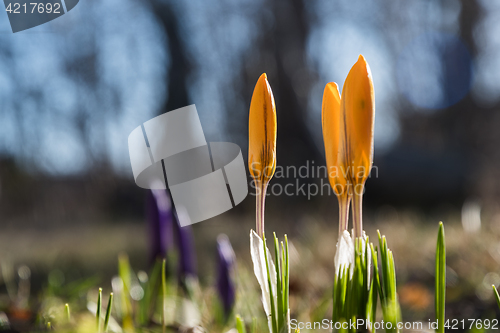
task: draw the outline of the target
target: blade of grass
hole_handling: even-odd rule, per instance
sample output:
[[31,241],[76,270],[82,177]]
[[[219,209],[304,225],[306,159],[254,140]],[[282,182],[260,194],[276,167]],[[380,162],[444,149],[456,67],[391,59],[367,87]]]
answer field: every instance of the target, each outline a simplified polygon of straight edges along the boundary
[[276,278],[277,282],[276,289],[277,314],[277,318],[278,324],[277,322],[278,332],[280,332],[284,324],[285,318],[283,311],[283,301],[284,303],[283,294],[282,283],[281,268],[281,264],[279,247],[279,243],[275,233],[273,233],[274,241],[275,253],[276,263],[275,261]]
[[446,281],[446,261],[445,238],[444,227],[442,222],[440,222],[439,226],[437,242],[436,249],[436,264],[435,287],[435,307],[436,319],[438,322],[438,327],[436,331],[438,333],[444,333],[445,317],[445,303]]
[[285,233],[285,293],[284,291],[285,299],[285,309],[289,309],[289,248],[287,235]]
[[110,293],[106,312],[105,316],[104,327],[104,332],[107,332],[112,309],[113,299],[113,293]]
[[372,254],[373,266],[374,269],[373,274],[373,280],[374,278],[376,285],[377,290],[378,288],[378,293],[380,294],[380,298],[383,299],[384,297],[383,291],[381,286],[379,273],[378,262],[378,248],[373,246],[373,243],[370,244]]
[[339,291],[338,293],[339,286],[338,288],[339,285],[337,276],[335,276],[332,294],[333,298],[332,315],[332,321],[336,322],[338,320],[336,320],[338,316],[337,314],[338,312],[338,297]]
[[97,331],[100,332],[101,332],[101,320],[102,302],[102,288],[99,288],[97,304],[96,317],[96,323]]
[[69,305],[67,302],[65,305],[65,313],[67,321],[68,322],[70,322],[71,318]]
[[255,317],[252,318],[251,333],[257,333],[257,318]]
[[377,251],[372,247],[372,251],[374,263],[374,275],[375,283],[379,285],[374,287],[378,290],[382,311],[383,317],[386,322],[391,322],[392,328],[390,329],[386,328],[386,332],[399,332],[397,325],[401,317],[401,311],[397,297],[396,286],[396,275],[393,252],[388,247],[386,237],[381,235],[379,231],[377,231],[379,240],[380,251],[381,269],[379,270],[377,266]]
[[[370,323],[370,325],[373,325],[376,319],[376,315],[378,296],[377,287],[374,285],[376,284],[375,279],[372,279],[370,288],[368,301],[367,306],[367,313],[366,318]],[[372,326],[370,326],[374,328],[372,328],[371,333],[375,333],[375,328]]]
[[163,333],[167,332],[166,331],[166,311],[167,295],[167,291],[166,270],[166,259],[163,259],[162,266],[161,282],[162,286],[162,327]]
[[[368,303],[369,299],[371,283],[370,282],[370,272],[371,266],[369,243],[369,239],[367,236],[366,239],[362,240],[364,248],[363,267],[363,299],[365,304]],[[361,311],[363,311],[363,315],[366,315],[366,307]],[[363,246],[362,249],[360,250],[363,250]]]
[[266,263],[267,276],[269,289],[270,298],[271,312],[271,319],[273,331],[273,333],[278,333],[275,303],[272,285],[271,274],[269,266],[271,266],[269,264],[267,248],[265,235],[263,235],[263,239],[264,255]]
[[244,322],[242,318],[238,315],[236,317],[236,329],[238,333],[246,333],[245,323]]
[[381,236],[380,232],[377,230],[379,240],[379,244],[381,259],[381,265],[382,281],[381,286],[382,292],[381,294],[383,297],[384,302],[389,297],[387,288],[388,284],[387,278],[388,274],[387,269],[387,244],[385,238],[385,236]]
[[281,288],[283,297],[282,298],[283,303],[283,307],[286,311],[288,308],[286,302],[287,302],[286,289],[287,274],[286,271],[286,261],[285,246],[283,241],[281,241],[280,254],[281,266],[282,264],[281,271]]
[[389,312],[388,310],[389,317],[387,321],[391,321],[392,327],[391,332],[399,332],[397,326],[400,316],[400,310],[398,300],[397,301],[395,267],[393,253],[391,250],[388,250],[388,256],[389,286],[388,284],[389,296],[388,302]]
[[123,284],[123,289],[120,295],[122,315],[122,326],[125,331],[133,331],[134,325],[132,314],[132,301],[130,295],[131,286],[132,282],[132,270],[130,266],[129,258],[125,253],[121,253],[118,258],[118,272]]
[[500,296],[495,286],[493,284],[492,286],[495,296],[497,303],[497,304],[500,310]]
[[339,319],[343,319],[344,320],[348,318],[348,314],[347,311],[348,307],[348,303],[345,301],[349,298],[348,295],[348,278],[349,280],[348,274],[350,274],[350,269],[349,265],[344,265],[343,270],[340,281],[340,289],[339,287],[340,295],[339,299],[340,303],[340,314]]
[[151,310],[155,305],[157,300],[154,296],[158,287],[158,281],[160,278],[162,265],[162,261],[156,260],[151,272],[150,276],[144,288],[144,296],[140,303],[140,309],[141,313],[140,316],[140,320],[142,325],[146,325],[149,321],[151,314]]
[[287,235],[285,234],[285,246],[282,241],[282,250],[283,254],[282,269],[284,270],[283,274],[284,278],[282,284],[284,284],[283,288],[283,292],[284,312],[285,320],[284,331],[289,333],[290,329],[290,319],[289,296],[289,263],[288,242]]
[[396,281],[395,268],[393,252],[390,249],[388,252],[389,273],[389,285],[388,285],[390,293],[391,300],[396,300],[397,295],[396,294]]

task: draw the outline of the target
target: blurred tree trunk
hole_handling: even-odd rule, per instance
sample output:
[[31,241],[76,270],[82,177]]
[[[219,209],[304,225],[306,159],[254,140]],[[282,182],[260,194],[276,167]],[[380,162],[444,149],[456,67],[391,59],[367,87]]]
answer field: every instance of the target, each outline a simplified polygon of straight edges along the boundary
[[190,73],[190,66],[187,55],[185,42],[182,37],[181,28],[179,20],[179,15],[176,14],[172,5],[169,1],[155,0],[151,0],[154,15],[158,18],[158,22],[162,25],[167,41],[166,45],[168,48],[169,61],[170,63],[166,78],[166,97],[164,105],[159,111],[159,114],[177,109],[186,106],[190,104],[188,95],[187,78]]
[[[450,118],[456,115],[451,114],[454,111],[458,112],[460,121],[456,132],[468,141],[460,143],[469,149],[469,160],[475,162],[470,185],[473,190],[473,195],[481,198],[487,204],[496,204],[500,196],[500,148],[500,133],[497,126],[500,122],[500,102],[485,107],[478,104],[469,93],[464,100],[459,103],[456,108],[451,108],[450,112]],[[475,32],[478,25],[482,19],[482,10],[481,6],[477,0],[461,0],[462,9],[460,17],[460,36],[464,40],[470,51],[473,58],[477,56],[478,52],[477,37],[475,37]]]

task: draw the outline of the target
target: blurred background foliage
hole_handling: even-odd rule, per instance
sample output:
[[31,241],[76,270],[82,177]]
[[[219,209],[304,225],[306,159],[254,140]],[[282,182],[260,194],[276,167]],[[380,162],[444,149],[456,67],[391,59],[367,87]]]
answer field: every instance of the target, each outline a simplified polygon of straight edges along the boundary
[[[278,112],[278,163],[282,166],[324,165],[323,144],[319,129],[322,89],[327,82],[336,81],[341,85],[351,65],[361,52],[372,66],[377,101],[375,175],[368,185],[367,203],[427,208],[447,204],[459,206],[469,197],[477,198],[486,206],[495,204],[500,192],[496,179],[499,162],[496,112],[500,104],[500,86],[495,74],[500,74],[500,44],[497,37],[500,6],[487,1],[412,1],[405,5],[383,0],[372,3],[341,1],[159,1],[87,1],[80,3],[78,10],[50,23],[15,35],[10,33],[7,19],[1,23],[0,72],[0,140],[1,214],[10,225],[16,221],[46,224],[70,220],[87,220],[106,213],[123,217],[142,214],[143,191],[133,185],[129,163],[126,138],[133,128],[156,115],[193,103],[197,105],[207,138],[211,141],[226,140],[236,142],[246,151],[248,106],[253,87],[260,73],[266,72],[274,91]],[[317,196],[312,201],[331,200]],[[306,184],[319,179],[303,179]],[[300,196],[291,200],[303,201]]]
[[[106,276],[114,273],[116,254],[127,250],[134,265],[147,268],[147,237],[144,224],[146,191],[134,185],[128,154],[127,136],[135,127],[157,115],[190,104],[196,104],[208,141],[230,141],[239,144],[246,157],[248,112],[253,87],[260,74],[266,71],[276,99],[278,118],[277,160],[280,166],[325,165],[321,129],[321,102],[324,85],[333,80],[341,86],[357,56],[362,53],[371,65],[376,93],[375,174],[368,180],[365,200],[368,231],[383,225],[390,241],[394,250],[400,278],[409,283],[406,299],[427,304],[428,298],[411,299],[433,284],[429,275],[423,278],[399,257],[422,262],[415,251],[433,251],[425,229],[441,220],[457,227],[457,239],[468,239],[451,250],[450,265],[460,278],[464,299],[491,299],[482,288],[484,276],[499,281],[500,199],[500,76],[500,3],[488,0],[336,1],[277,0],[193,1],[161,0],[81,0],[76,8],[58,20],[12,35],[6,13],[0,21],[0,258],[30,264],[34,276],[55,267],[65,267],[73,278],[96,272]],[[336,230],[337,214],[334,195],[300,196],[273,196],[268,199],[268,229],[289,233],[307,244],[308,234],[324,240],[317,228]],[[224,232],[230,236],[237,254],[248,252],[248,230],[253,226],[254,200],[250,195],[244,203],[226,214],[193,226],[199,256],[215,255],[217,234]],[[299,184],[322,184],[319,177],[300,178]],[[333,283],[326,275],[314,274],[323,287]],[[211,263],[198,259],[200,272],[210,272]],[[463,263],[477,266],[481,274],[457,267]],[[326,241],[330,261],[336,236]],[[297,180],[277,177],[273,182],[284,184]],[[415,270],[429,266],[429,260],[416,266]],[[480,261],[470,254],[485,255]]]

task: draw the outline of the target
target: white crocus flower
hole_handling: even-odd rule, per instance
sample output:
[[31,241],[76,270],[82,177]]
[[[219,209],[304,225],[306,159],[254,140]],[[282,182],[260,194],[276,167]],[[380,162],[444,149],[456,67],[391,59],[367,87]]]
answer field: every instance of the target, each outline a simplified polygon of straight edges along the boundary
[[[262,300],[265,312],[268,319],[269,330],[272,332],[271,302],[269,287],[269,278],[265,258],[263,240],[251,229],[250,236],[251,257],[254,267],[254,271],[262,291]],[[267,248],[267,258],[269,266],[270,278],[273,295],[277,295],[275,267],[270,252]]]
[[[354,236],[351,237],[350,233],[345,229],[339,238],[336,247],[337,248],[334,261],[335,265],[335,271],[337,276],[342,273],[346,266],[349,267],[350,279],[352,279],[354,271],[355,249],[354,245],[355,243]],[[363,241],[362,243],[363,255],[366,251],[366,246],[370,246],[367,243],[367,237],[363,230]],[[372,265],[371,264],[371,252],[372,251],[368,250],[368,266]],[[368,281],[370,281],[370,275],[368,275]],[[370,268],[367,273],[370,274]]]
[[336,246],[337,247],[334,261],[335,265],[335,271],[337,276],[341,274],[345,266],[350,267],[350,278],[352,278],[354,265],[354,243],[348,231],[344,230],[340,236]]

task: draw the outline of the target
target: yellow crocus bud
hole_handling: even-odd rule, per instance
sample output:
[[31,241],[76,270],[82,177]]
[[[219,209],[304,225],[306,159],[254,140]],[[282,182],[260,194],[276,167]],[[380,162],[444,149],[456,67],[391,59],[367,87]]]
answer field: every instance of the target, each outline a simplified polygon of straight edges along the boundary
[[264,233],[264,213],[265,195],[268,184],[274,174],[276,166],[276,143],[277,131],[276,110],[274,98],[271,88],[267,79],[267,75],[265,73],[260,76],[255,87],[252,97],[249,116],[249,167],[250,173],[255,183],[257,191],[257,234],[262,237]]
[[351,172],[349,172],[350,178],[355,184],[363,184],[366,180],[370,172],[373,161],[373,142],[375,111],[375,98],[372,77],[370,68],[364,57],[360,55],[358,61],[351,69],[346,79],[342,93],[342,100],[341,105],[342,111],[345,115],[347,134],[346,147],[348,163],[352,166]]
[[339,201],[339,235],[342,235],[343,231],[347,230],[348,222],[348,213],[350,200],[347,177],[348,167],[346,162],[345,141],[345,127],[344,116],[341,111],[341,99],[337,83],[331,82],[325,86],[323,97],[322,112],[322,126],[328,175],[330,183]]
[[373,143],[375,108],[375,101],[372,77],[370,68],[364,57],[360,55],[357,61],[350,71],[344,84],[341,100],[341,113],[345,116],[346,139],[346,158],[350,169],[348,173],[348,178],[352,183],[354,230],[356,237],[362,237],[362,195],[364,191],[364,184],[369,175],[373,161]]

